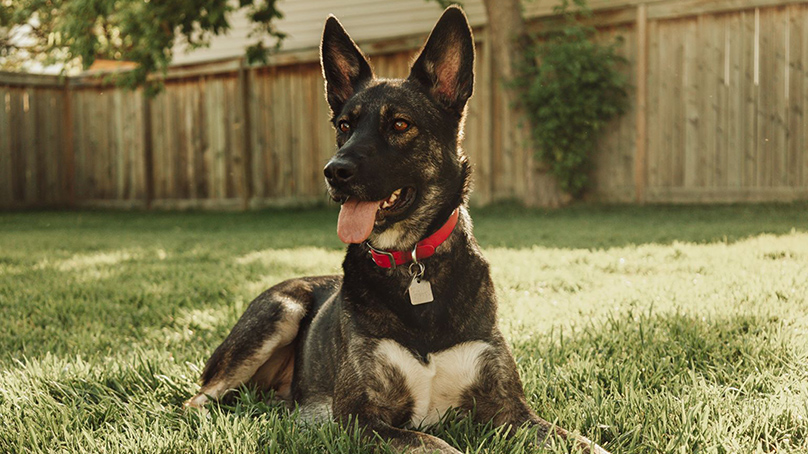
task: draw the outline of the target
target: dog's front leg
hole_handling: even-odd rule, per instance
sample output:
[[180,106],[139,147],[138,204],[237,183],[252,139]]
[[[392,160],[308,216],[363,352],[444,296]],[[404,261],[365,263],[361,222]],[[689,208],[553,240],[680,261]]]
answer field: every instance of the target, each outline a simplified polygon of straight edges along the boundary
[[431,435],[420,432],[393,427],[380,421],[376,421],[369,424],[364,425],[364,431],[371,431],[368,434],[374,433],[388,441],[391,447],[398,451],[405,453],[428,454],[461,454],[461,452],[441,439]]
[[475,420],[480,423],[492,422],[497,426],[511,426],[510,436],[514,434],[514,429],[525,426],[530,426],[536,429],[538,443],[551,447],[556,437],[566,440],[572,440],[578,452],[590,454],[608,454],[610,453],[587,438],[577,434],[570,433],[564,429],[549,422],[540,417],[527,405],[521,387],[518,392],[505,396],[500,396],[501,400],[497,402],[489,400],[485,397],[478,398],[475,410]]
[[333,398],[333,410],[335,419],[349,430],[358,430],[363,439],[374,440],[381,438],[388,441],[391,447],[400,452],[425,454],[429,453],[460,454],[458,450],[439,438],[425,433],[400,428],[408,424],[412,416],[413,398],[399,371],[388,364],[373,361],[367,354],[372,348],[361,342],[355,342],[353,351],[350,357],[356,360],[343,362],[337,374]]
[[537,438],[545,445],[552,445],[554,436],[567,440],[572,439],[578,452],[589,454],[610,454],[610,453],[587,438],[577,434],[573,434],[563,429],[548,422],[537,415],[524,403],[524,407],[519,409],[515,414],[512,414],[512,419],[503,423],[512,427],[529,426],[537,427]]
[[385,421],[378,415],[371,414],[378,410],[384,413],[386,409],[379,409],[371,406],[365,406],[360,414],[341,414],[338,418],[348,430],[359,430],[362,437],[369,440],[373,440],[379,437],[387,441],[392,448],[403,453],[428,454],[460,454],[461,452],[439,438],[431,435],[416,431],[398,428]]
[[490,422],[497,426],[509,426],[513,429],[525,426],[536,427],[538,442],[550,446],[556,437],[573,441],[579,451],[588,454],[609,454],[607,451],[585,437],[571,433],[539,417],[528,405],[518,373],[517,366],[504,340],[500,337],[499,342],[494,343],[494,348],[481,365],[478,383],[470,390],[467,405],[470,411],[473,407],[475,421],[482,424]]

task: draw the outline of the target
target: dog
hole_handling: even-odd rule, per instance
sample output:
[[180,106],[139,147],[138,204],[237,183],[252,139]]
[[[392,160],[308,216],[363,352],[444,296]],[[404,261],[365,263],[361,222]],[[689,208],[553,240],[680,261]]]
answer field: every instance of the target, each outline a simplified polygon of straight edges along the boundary
[[336,233],[348,245],[341,276],[309,277],[282,282],[257,296],[205,365],[200,392],[185,404],[196,408],[246,383],[273,392],[275,396],[298,405],[300,416],[309,421],[337,419],[368,437],[382,436],[395,449],[410,452],[460,452],[439,438],[413,429],[438,423],[448,410],[497,426],[536,426],[537,443],[549,443],[556,436],[570,438],[587,453],[609,454],[603,449],[582,436],[572,435],[542,419],[528,406],[514,359],[496,323],[497,301],[488,265],[476,244],[467,207],[471,175],[470,163],[460,146],[465,109],[474,87],[474,45],[471,29],[461,8],[448,7],[438,21],[405,79],[377,79],[366,58],[333,15],[326,20],[321,45],[321,63],[338,149],[323,170],[330,197],[341,204]]

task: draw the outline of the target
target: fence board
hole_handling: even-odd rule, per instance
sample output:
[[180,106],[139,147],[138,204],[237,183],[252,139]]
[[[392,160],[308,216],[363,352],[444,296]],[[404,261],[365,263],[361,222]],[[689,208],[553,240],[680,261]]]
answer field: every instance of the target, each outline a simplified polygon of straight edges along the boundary
[[771,51],[774,56],[772,88],[775,94],[774,98],[775,102],[773,121],[773,162],[770,179],[772,187],[780,187],[787,186],[788,176],[788,144],[787,140],[788,132],[787,128],[788,106],[787,91],[788,85],[787,35],[790,30],[786,7],[779,7],[771,10],[772,14],[771,18],[774,38]]
[[797,130],[792,132],[800,136],[801,150],[801,154],[800,170],[801,174],[800,187],[808,187],[808,6],[804,5],[799,10],[800,19],[798,19],[802,24],[801,55],[802,93],[801,99],[802,127]]
[[724,15],[715,18],[716,27],[713,33],[713,38],[715,43],[714,52],[715,63],[711,77],[716,87],[716,98],[713,104],[713,113],[716,123],[714,129],[716,150],[713,164],[714,165],[712,186],[726,187],[728,183],[727,166],[728,156],[728,123],[729,101],[728,83],[730,50],[727,45],[728,39],[730,18]]
[[788,21],[786,70],[788,76],[786,101],[788,106],[787,113],[787,174],[783,182],[784,186],[797,186],[801,180],[801,158],[806,149],[805,135],[800,133],[803,126],[805,107],[802,103],[803,90],[808,89],[803,83],[803,74],[806,62],[802,60],[802,47],[803,35],[806,31],[804,23],[808,17],[804,14],[805,6],[801,5],[792,5],[787,10]]
[[687,59],[689,55],[685,37],[689,34],[692,35],[693,30],[687,30],[688,21],[679,20],[673,22],[668,37],[675,46],[672,73],[675,77],[672,83],[673,90],[672,97],[667,100],[670,106],[676,109],[671,112],[673,125],[672,140],[672,147],[668,151],[671,157],[672,186],[687,186],[685,176],[686,158],[691,148],[688,144],[689,120],[687,116],[687,83],[686,72],[689,67]]
[[742,179],[744,119],[743,114],[743,84],[745,55],[742,51],[743,40],[741,14],[732,14],[728,19],[726,31],[726,54],[728,58],[728,79],[725,83],[727,95],[726,109],[725,113],[727,138],[726,145],[726,166],[725,179],[727,187],[736,188],[741,186]]
[[648,42],[648,67],[646,87],[647,93],[647,111],[646,128],[647,132],[646,155],[647,164],[646,168],[647,176],[646,184],[651,187],[660,186],[662,170],[659,153],[652,153],[653,147],[659,147],[661,140],[660,101],[661,84],[660,79],[660,42],[658,21],[652,21],[647,24]]
[[9,124],[10,100],[9,87],[0,86],[0,203],[13,200],[12,195],[12,175],[11,152]]
[[[257,207],[291,201],[325,200],[321,169],[334,151],[334,132],[330,122],[319,66],[307,50],[299,55],[273,57],[276,66],[246,69],[232,61],[172,71],[165,88],[146,108],[142,91],[127,91],[94,81],[0,74],[0,207],[81,204],[120,206],[154,203],[164,207]],[[808,193],[808,4],[791,0],[719,1],[673,0],[648,3],[647,33],[647,152],[644,166],[647,202],[793,200]],[[510,119],[501,82],[492,79],[492,61],[484,29],[478,36],[475,95],[469,104],[464,147],[475,170],[474,204],[516,197],[529,200],[525,148],[504,133]],[[592,175],[592,199],[627,202],[635,199],[636,93],[631,89],[629,111],[609,126],[600,141]],[[619,53],[627,57],[631,86],[636,87],[637,56],[636,13],[640,0],[597,13],[589,22],[600,27],[599,40],[605,42],[622,35],[625,41]],[[377,43],[370,46],[375,72],[380,76],[404,78],[421,39],[412,38],[387,46]],[[553,21],[538,19],[530,27],[540,29]]]
[[478,135],[476,146],[467,148],[467,152],[475,164],[475,180],[479,188],[473,194],[478,192],[478,201],[482,204],[489,203],[493,200],[492,179],[492,170],[491,166],[493,149],[492,122],[486,114],[492,111],[493,96],[492,92],[496,87],[493,77],[493,57],[491,49],[488,44],[484,43],[478,54],[478,61],[477,80],[481,82],[475,89],[476,93],[472,99],[470,115],[474,121],[472,125],[473,129]]
[[684,23],[683,31],[684,37],[683,83],[685,106],[684,120],[685,126],[684,175],[684,187],[691,187],[699,186],[698,176],[704,153],[700,153],[700,130],[703,126],[702,109],[701,77],[703,68],[701,63],[700,30],[697,20],[687,19]]
[[744,54],[747,59],[744,71],[744,89],[743,93],[745,101],[744,122],[744,128],[745,134],[742,142],[744,147],[744,164],[743,187],[757,187],[756,172],[757,167],[756,162],[758,150],[758,97],[759,87],[758,78],[759,50],[757,25],[759,21],[758,11],[753,12],[742,12],[744,36]]

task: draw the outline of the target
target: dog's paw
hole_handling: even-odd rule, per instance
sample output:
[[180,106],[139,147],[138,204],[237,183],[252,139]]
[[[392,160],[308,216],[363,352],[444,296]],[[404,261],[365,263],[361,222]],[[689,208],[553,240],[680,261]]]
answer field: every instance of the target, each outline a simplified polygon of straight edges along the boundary
[[200,393],[183,403],[183,409],[185,413],[195,413],[204,416],[209,417],[208,411],[205,405],[210,401],[207,395]]

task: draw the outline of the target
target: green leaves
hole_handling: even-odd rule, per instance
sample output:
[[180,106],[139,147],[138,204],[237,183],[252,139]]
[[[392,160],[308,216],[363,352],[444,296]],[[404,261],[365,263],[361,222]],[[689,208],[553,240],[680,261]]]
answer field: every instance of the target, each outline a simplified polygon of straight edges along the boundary
[[519,99],[531,122],[532,137],[539,149],[537,155],[539,159],[549,165],[551,172],[557,177],[562,189],[575,196],[581,196],[588,183],[587,172],[596,144],[598,134],[610,120],[624,112],[627,106],[626,77],[617,68],[625,60],[616,53],[620,40],[605,46],[594,42],[595,29],[582,24],[578,17],[590,14],[583,0],[573,0],[581,11],[571,12],[568,0],[563,0],[555,11],[563,17],[562,27],[538,35],[524,57],[526,61],[514,86],[526,94]]
[[[273,27],[272,20],[282,17],[275,0],[241,0],[237,5],[225,0],[178,0],[172,1],[146,0],[22,0],[15,1],[0,11],[0,36],[25,29],[26,40],[0,39],[0,66],[13,66],[14,59],[38,57],[45,63],[60,63],[67,66],[88,68],[97,59],[137,62],[137,69],[117,75],[116,81],[124,86],[155,85],[148,77],[154,73],[166,70],[172,59],[175,43],[192,49],[207,46],[212,36],[224,34],[230,29],[229,14],[242,8],[254,25],[250,35],[258,43],[250,47],[250,59],[255,60],[266,59],[267,53],[278,47],[284,36]],[[267,40],[274,43],[267,46]]]

